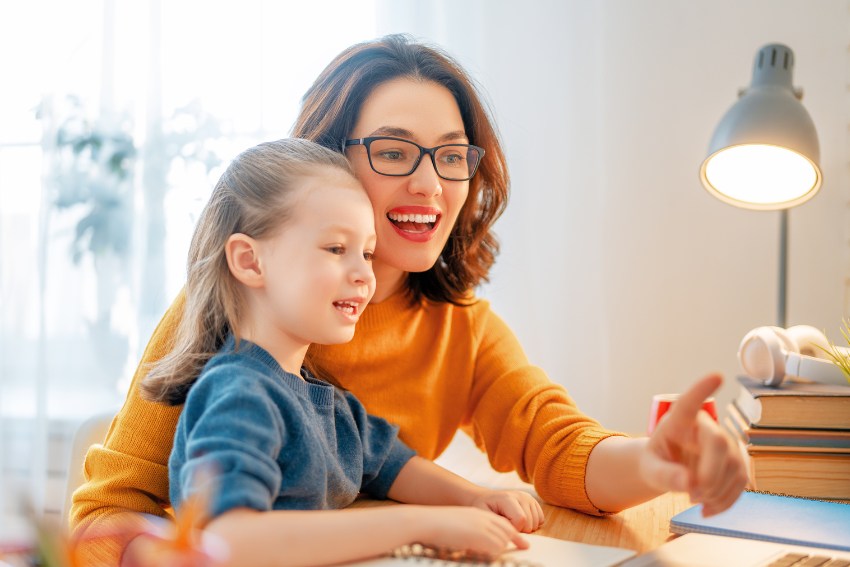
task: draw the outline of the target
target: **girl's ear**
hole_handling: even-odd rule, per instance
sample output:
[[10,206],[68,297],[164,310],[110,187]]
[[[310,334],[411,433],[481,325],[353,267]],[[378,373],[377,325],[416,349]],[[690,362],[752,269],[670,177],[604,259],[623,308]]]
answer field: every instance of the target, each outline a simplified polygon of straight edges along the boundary
[[241,233],[234,233],[227,239],[225,246],[225,252],[229,269],[233,276],[241,283],[252,288],[258,288],[264,286],[264,279],[260,265],[257,243],[253,238]]

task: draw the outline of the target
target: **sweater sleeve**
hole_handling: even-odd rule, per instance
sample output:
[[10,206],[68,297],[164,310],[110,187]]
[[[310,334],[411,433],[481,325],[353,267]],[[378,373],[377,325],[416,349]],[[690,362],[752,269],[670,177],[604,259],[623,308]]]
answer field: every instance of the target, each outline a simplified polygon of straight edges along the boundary
[[541,369],[530,364],[516,337],[506,324],[488,308],[482,313],[478,333],[479,344],[467,428],[477,445],[485,450],[492,467],[498,471],[515,470],[524,481],[533,483],[537,492],[546,502],[598,515],[602,513],[588,498],[584,483],[588,458],[595,445],[604,438],[621,434],[602,428],[599,423],[582,413],[563,387],[550,381]]
[[182,316],[185,298],[181,292],[155,329],[132,380],[124,405],[114,418],[103,444],[93,445],[87,453],[84,466],[86,482],[74,493],[70,516],[71,529],[78,535],[86,534],[80,549],[84,565],[118,565],[127,538],[109,537],[96,537],[97,534],[113,532],[126,521],[128,511],[167,517],[169,505],[167,465],[175,429],[182,407],[171,407],[141,399],[138,388],[139,382],[145,377],[147,365],[162,358],[172,347],[177,326]]
[[265,381],[272,382],[269,378],[238,364],[224,364],[207,371],[191,388],[179,423],[169,472],[171,501],[175,509],[179,512],[181,504],[197,490],[199,479],[213,479],[209,513],[212,519],[234,508],[243,507],[263,511],[271,510],[273,502],[280,491],[282,475],[276,458],[281,452],[285,436],[284,426],[280,411],[265,388]]
[[361,491],[377,499],[385,499],[390,488],[405,464],[415,455],[415,451],[402,442],[398,437],[398,427],[379,417],[367,413],[363,405],[350,392],[346,392],[345,396],[357,426],[361,441],[363,457],[363,477],[361,485]]

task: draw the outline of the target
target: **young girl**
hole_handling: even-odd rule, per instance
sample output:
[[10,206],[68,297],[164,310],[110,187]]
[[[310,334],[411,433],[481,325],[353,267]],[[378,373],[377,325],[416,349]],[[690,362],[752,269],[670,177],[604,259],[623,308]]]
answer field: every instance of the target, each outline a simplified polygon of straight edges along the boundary
[[[580,411],[563,387],[550,381],[543,370],[531,364],[511,330],[474,291],[487,278],[498,248],[492,228],[507,203],[508,168],[495,129],[467,73],[445,53],[399,35],[351,46],[331,62],[308,91],[292,134],[346,154],[373,205],[378,239],[373,264],[376,280],[376,294],[361,316],[355,338],[350,343],[311,347],[311,356],[360,399],[370,411],[400,425],[399,436],[427,460],[438,457],[460,428],[472,437],[497,471],[516,471],[546,502],[594,514],[616,512],[671,490],[688,491],[709,515],[729,507],[747,483],[745,466],[734,441],[700,410],[699,401],[719,386],[720,378],[712,375],[696,383],[686,395],[698,400],[680,419],[663,422],[649,438],[631,438],[606,429]],[[140,370],[103,446],[92,448],[86,462],[89,481],[75,494],[71,522],[79,526],[103,524],[127,509],[167,516],[168,489],[165,470],[180,409],[144,402],[137,393]],[[184,314],[182,293],[165,315],[142,359],[143,366],[165,355]],[[469,167],[461,175],[445,160],[445,148],[463,149]],[[117,557],[121,546],[95,546],[91,552]],[[594,376],[569,376],[561,380],[593,380]],[[151,543],[137,537],[128,549]],[[557,164],[540,164],[550,168],[557,177]],[[546,277],[544,268],[529,277]]]
[[[397,438],[397,427],[368,413],[353,395],[317,378],[303,365],[310,342],[333,344],[351,341],[357,320],[376,289],[371,263],[376,241],[371,203],[343,156],[307,140],[289,139],[257,145],[238,156],[223,174],[199,220],[190,248],[184,313],[172,352],[156,364],[141,386],[146,398],[172,405],[184,404],[169,464],[170,499],[176,509],[199,488],[196,482],[212,474],[211,532],[219,535],[230,547],[230,565],[322,565],[365,558],[414,542],[496,555],[511,543],[527,546],[516,530],[533,531],[542,523],[542,508],[529,494],[517,491],[495,491],[476,487],[418,456]],[[410,503],[466,506],[416,510],[416,521],[405,521],[415,510],[399,506],[309,514],[305,510],[336,510],[350,505],[361,491],[381,500],[387,497]]]

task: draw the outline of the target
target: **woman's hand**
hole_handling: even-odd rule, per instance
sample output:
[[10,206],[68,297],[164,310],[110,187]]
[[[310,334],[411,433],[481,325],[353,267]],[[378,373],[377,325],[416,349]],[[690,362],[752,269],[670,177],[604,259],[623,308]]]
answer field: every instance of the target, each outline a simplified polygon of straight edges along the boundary
[[477,556],[492,558],[506,551],[512,543],[519,549],[527,549],[529,544],[506,518],[490,511],[468,506],[428,506],[416,508],[416,522],[423,530],[421,543],[442,549],[469,552]]
[[529,533],[535,531],[543,524],[544,516],[542,508],[538,501],[529,493],[517,490],[494,490],[484,489],[471,501],[470,505],[479,508],[493,512],[509,520],[515,529],[525,533]]
[[703,401],[721,385],[723,379],[718,375],[710,375],[700,380],[680,396],[659,422],[639,460],[638,469],[643,481],[659,491],[672,491],[688,492],[692,501],[703,503],[703,515],[708,516],[721,512],[733,504],[747,483],[748,477],[743,455],[736,442],[701,408]]

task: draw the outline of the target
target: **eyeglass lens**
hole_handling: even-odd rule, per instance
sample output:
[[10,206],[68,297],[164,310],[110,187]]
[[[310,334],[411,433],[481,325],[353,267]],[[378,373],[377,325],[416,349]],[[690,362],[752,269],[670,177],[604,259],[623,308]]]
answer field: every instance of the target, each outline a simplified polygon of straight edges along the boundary
[[[390,175],[409,175],[416,169],[421,153],[419,147],[412,143],[400,140],[379,138],[372,140],[369,149],[370,157],[372,166],[378,173]],[[468,180],[476,170],[480,157],[478,149],[462,144],[441,146],[434,151],[433,160],[438,175],[444,178],[452,180]]]

